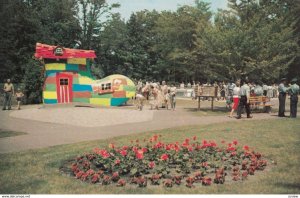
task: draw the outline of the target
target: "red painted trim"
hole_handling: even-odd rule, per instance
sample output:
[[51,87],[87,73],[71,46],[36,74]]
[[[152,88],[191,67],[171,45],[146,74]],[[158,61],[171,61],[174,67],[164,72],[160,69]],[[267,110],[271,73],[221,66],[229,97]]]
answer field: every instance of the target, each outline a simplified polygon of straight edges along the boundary
[[[71,74],[63,73],[57,73],[56,76],[57,95],[57,99],[58,103],[62,103],[66,102],[66,98],[65,94],[68,94],[69,100],[69,102],[72,102],[73,100],[73,92],[72,88],[73,80],[73,76]],[[68,80],[68,90],[66,89],[61,89],[60,84],[60,79],[62,78],[67,78]]]
[[96,58],[95,52],[92,50],[85,50],[77,49],[63,48],[63,50],[64,52],[62,56],[55,56],[54,51],[54,49],[58,46],[54,46],[38,43],[36,44],[36,48],[35,57],[38,58],[59,59],[78,58],[92,58],[92,59]]

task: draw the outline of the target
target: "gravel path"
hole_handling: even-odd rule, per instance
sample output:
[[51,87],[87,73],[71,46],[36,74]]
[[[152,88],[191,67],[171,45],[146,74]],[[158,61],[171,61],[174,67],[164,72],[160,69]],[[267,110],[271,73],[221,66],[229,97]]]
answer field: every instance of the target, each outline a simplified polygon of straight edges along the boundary
[[[0,129],[23,132],[29,133],[27,135],[15,136],[14,137],[0,138],[0,153],[4,153],[13,152],[59,145],[99,139],[104,139],[122,135],[126,135],[154,130],[191,125],[202,125],[232,121],[244,121],[266,119],[279,119],[275,114],[268,114],[264,113],[254,114],[254,119],[248,119],[244,118],[240,120],[227,117],[227,115],[215,116],[202,116],[200,117],[186,111],[183,107],[179,107],[176,111],[160,110],[151,110],[145,109],[141,112],[133,109],[132,107],[106,108],[101,108],[75,107],[71,105],[66,106],[46,107],[40,105],[26,106],[20,111],[0,111]],[[73,116],[75,112],[77,116]]]
[[151,121],[153,118],[153,111],[137,111],[133,109],[106,109],[79,107],[81,108],[72,107],[74,108],[35,108],[25,109],[21,111],[14,111],[10,113],[10,116],[16,118],[27,119],[35,121],[46,122],[50,123],[76,126],[85,127],[97,127],[124,124],[142,122]]

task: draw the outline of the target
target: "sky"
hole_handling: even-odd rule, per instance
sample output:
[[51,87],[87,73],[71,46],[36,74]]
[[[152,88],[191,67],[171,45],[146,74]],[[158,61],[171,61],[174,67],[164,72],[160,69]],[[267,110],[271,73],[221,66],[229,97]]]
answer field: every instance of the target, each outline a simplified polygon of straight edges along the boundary
[[[194,0],[107,0],[107,4],[117,3],[121,4],[121,7],[117,9],[114,9],[115,12],[119,12],[121,14],[121,18],[127,20],[129,19],[132,12],[135,12],[147,9],[147,10],[151,10],[156,9],[154,10],[160,11],[165,10],[176,11],[179,6],[186,5],[194,5]],[[226,9],[227,7],[227,0],[205,0],[203,1],[211,3],[211,11],[216,12],[218,8],[222,9]]]

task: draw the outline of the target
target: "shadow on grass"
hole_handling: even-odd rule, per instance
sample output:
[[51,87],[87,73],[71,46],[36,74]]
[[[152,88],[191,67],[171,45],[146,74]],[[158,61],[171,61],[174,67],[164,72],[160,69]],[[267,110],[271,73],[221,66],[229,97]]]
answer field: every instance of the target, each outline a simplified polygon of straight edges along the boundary
[[25,135],[28,133],[22,132],[8,131],[0,129],[0,138],[12,137],[13,136]]
[[281,182],[283,183],[276,183],[275,185],[279,187],[282,187],[286,189],[293,190],[300,190],[300,183],[285,183]]

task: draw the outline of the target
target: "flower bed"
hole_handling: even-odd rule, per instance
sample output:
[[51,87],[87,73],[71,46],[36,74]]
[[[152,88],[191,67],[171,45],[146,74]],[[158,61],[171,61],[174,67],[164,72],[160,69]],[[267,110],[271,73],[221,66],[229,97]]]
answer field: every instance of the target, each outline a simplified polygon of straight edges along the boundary
[[227,143],[223,140],[219,146],[215,141],[210,141],[204,140],[199,142],[196,137],[186,139],[181,143],[164,143],[159,140],[159,135],[154,135],[149,141],[144,140],[144,146],[140,145],[138,140],[134,143],[132,141],[130,146],[117,147],[111,143],[107,149],[94,148],[92,152],[78,157],[72,160],[71,165],[67,168],[71,175],[80,180],[94,184],[111,185],[122,187],[128,184],[136,185],[140,187],[145,187],[148,185],[162,185],[166,187],[172,187],[176,185],[184,185],[192,189],[197,184],[201,184],[206,187],[213,184],[223,184],[227,181],[241,181],[246,179],[250,175],[254,175],[256,171],[263,171],[267,165],[267,160],[263,158],[261,154],[250,148],[246,145],[242,147],[238,145],[238,141],[234,140],[233,142]]

